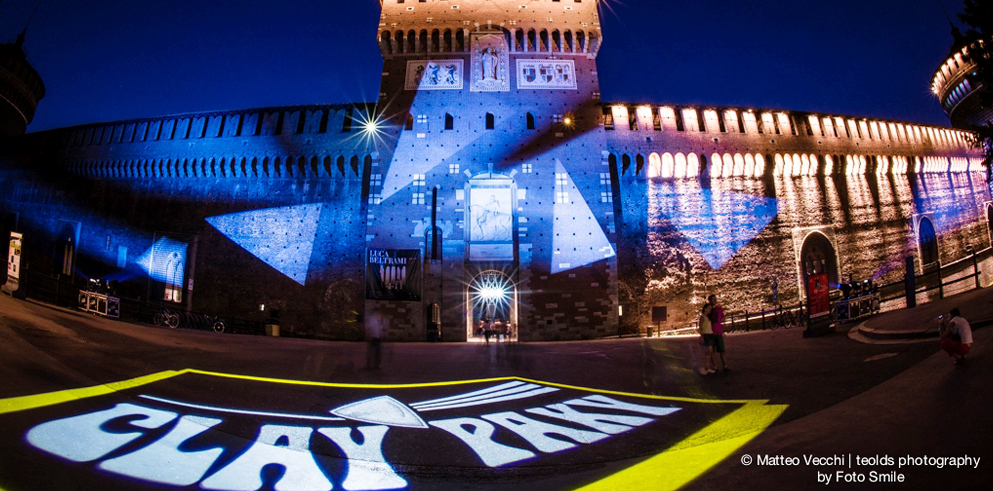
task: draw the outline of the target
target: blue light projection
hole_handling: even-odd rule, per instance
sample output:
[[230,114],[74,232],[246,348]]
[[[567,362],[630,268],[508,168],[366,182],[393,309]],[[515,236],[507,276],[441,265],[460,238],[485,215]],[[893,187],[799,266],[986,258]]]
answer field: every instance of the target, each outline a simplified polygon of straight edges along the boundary
[[670,184],[664,184],[654,200],[659,210],[679,232],[707,262],[714,271],[719,270],[764,229],[778,215],[778,203],[776,199],[732,192],[718,193],[706,188],[677,189]]
[[556,194],[553,214],[554,218],[553,255],[551,267],[552,274],[558,273],[580,267],[615,256],[615,251],[582,194],[560,161],[556,158]]
[[157,241],[138,258],[136,262],[153,280],[165,283],[169,286],[178,287],[183,286],[187,251],[187,244],[167,237],[162,237]]
[[323,204],[310,204],[249,211],[206,218],[208,223],[245,250],[286,276],[301,285],[305,285]]
[[985,193],[981,189],[977,192],[973,185],[971,175],[963,175],[930,174],[919,177],[914,184],[916,188],[914,195],[915,209],[920,213],[934,213],[936,231],[940,234],[954,231],[973,223],[980,219],[980,208],[975,205],[983,201],[982,197]]

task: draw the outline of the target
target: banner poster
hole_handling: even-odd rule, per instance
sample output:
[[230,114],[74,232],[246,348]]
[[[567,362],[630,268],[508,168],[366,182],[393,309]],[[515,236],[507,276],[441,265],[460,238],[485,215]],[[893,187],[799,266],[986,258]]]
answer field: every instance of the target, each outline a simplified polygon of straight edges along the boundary
[[372,300],[420,301],[420,286],[421,254],[420,250],[370,249],[367,253],[366,278],[366,298]]
[[18,283],[20,271],[21,245],[22,234],[11,231],[9,245],[7,271],[8,281],[14,284]]
[[807,277],[808,285],[807,291],[808,295],[808,306],[810,319],[830,314],[830,307],[828,277],[826,274],[820,274]]

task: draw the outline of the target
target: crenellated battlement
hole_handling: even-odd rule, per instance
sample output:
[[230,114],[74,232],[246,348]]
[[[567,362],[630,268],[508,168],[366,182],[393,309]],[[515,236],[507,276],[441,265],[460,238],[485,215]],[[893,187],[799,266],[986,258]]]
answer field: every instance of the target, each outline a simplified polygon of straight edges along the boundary
[[189,113],[153,118],[85,125],[56,130],[65,133],[65,145],[69,147],[105,145],[161,141],[202,140],[211,138],[348,133],[359,129],[352,119],[370,111],[374,104],[357,103],[256,108],[238,111]]
[[470,49],[468,41],[470,33],[503,31],[512,52],[545,53],[551,54],[595,56],[599,49],[601,37],[598,9],[599,0],[381,0],[382,12],[378,40],[384,57],[403,55],[428,55],[434,53],[467,53]]
[[976,135],[967,131],[895,121],[785,110],[738,107],[696,106],[641,104],[612,102],[603,104],[603,125],[606,130],[623,131],[670,132],[692,134],[759,136],[775,140],[793,137],[807,137],[820,139],[819,145],[829,141],[849,141],[863,145],[881,144],[891,148],[902,145],[928,147],[936,149],[966,151],[975,149],[973,142]]

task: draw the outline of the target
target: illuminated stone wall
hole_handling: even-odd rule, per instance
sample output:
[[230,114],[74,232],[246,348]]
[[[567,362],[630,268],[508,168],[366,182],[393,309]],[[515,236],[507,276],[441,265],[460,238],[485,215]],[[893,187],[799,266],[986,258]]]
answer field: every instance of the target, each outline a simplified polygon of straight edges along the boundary
[[[425,339],[425,305],[440,304],[445,340],[465,340],[474,333],[467,327],[480,316],[472,301],[474,277],[487,270],[503,271],[517,292],[516,330],[522,340],[580,339],[616,334],[616,266],[609,168],[602,152],[606,142],[600,126],[599,84],[595,61],[600,36],[595,2],[488,2],[461,2],[458,10],[446,2],[384,2],[379,41],[385,60],[381,94],[390,127],[400,128],[394,153],[373,176],[368,248],[420,250],[429,257],[424,230],[430,230],[432,194],[438,193],[437,223],[443,237],[442,256],[429,267],[421,301],[403,303],[369,300],[366,312],[388,312],[391,338],[418,340]],[[504,194],[489,183],[502,183],[511,188]]]
[[149,281],[149,252],[162,237],[188,244],[189,261],[181,299],[164,305],[260,322],[277,309],[287,334],[329,338],[362,338],[361,326],[355,322],[363,310],[362,257],[365,235],[364,177],[380,157],[345,124],[348,114],[363,109],[352,106],[308,106],[196,115],[80,127],[30,135],[18,141],[17,150],[7,151],[7,166],[22,169],[3,173],[3,211],[17,214],[18,227],[31,237],[31,261],[40,274],[61,273],[63,255],[59,237],[66,225],[73,229],[78,243],[72,270],[82,276],[120,280],[120,294],[132,298],[163,300],[161,281]]
[[839,116],[739,108],[608,105],[604,108],[609,160],[618,169],[623,205],[619,253],[621,302],[626,311],[641,312],[640,319],[626,319],[629,328],[645,327],[649,306],[667,305],[672,327],[691,322],[707,294],[718,293],[733,311],[770,309],[771,283],[777,280],[780,303],[797,303],[801,297],[801,272],[797,257],[806,234],[816,230],[828,234],[838,256],[838,276],[886,283],[902,279],[904,256],[919,256],[912,226],[914,215],[932,213],[938,230],[941,259],[946,263],[965,256],[966,244],[981,249],[990,246],[984,203],[991,199],[982,171],[980,152],[969,144],[966,133],[955,130]]
[[[770,283],[776,279],[782,303],[797,302],[801,296],[801,250],[807,233],[825,237],[838,255],[833,275],[889,282],[900,278],[904,255],[919,255],[914,226],[923,215],[935,224],[942,263],[962,257],[968,244],[980,250],[990,245],[985,203],[991,198],[967,132],[890,121],[776,110],[601,103],[596,59],[601,37],[595,2],[509,1],[411,2],[386,1],[377,37],[384,59],[380,100],[375,104],[304,106],[196,114],[81,126],[3,141],[0,204],[2,232],[24,231],[30,267],[39,273],[117,279],[122,295],[206,313],[262,322],[278,309],[284,333],[321,338],[359,339],[366,320],[384,320],[386,340],[424,341],[436,303],[444,341],[476,339],[474,325],[483,316],[499,316],[515,323],[514,335],[524,341],[592,338],[645,328],[649,306],[667,305],[672,326],[688,322],[708,292],[719,292],[730,310],[758,310],[769,306]],[[494,285],[508,293],[500,310],[479,307]]]

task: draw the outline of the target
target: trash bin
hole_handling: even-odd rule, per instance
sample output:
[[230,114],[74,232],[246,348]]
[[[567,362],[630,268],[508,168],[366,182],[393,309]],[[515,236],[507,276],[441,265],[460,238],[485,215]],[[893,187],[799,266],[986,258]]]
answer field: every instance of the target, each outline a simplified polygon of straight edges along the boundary
[[265,330],[266,336],[279,337],[279,324],[265,324]]

